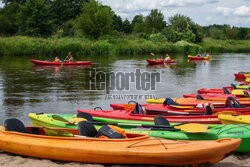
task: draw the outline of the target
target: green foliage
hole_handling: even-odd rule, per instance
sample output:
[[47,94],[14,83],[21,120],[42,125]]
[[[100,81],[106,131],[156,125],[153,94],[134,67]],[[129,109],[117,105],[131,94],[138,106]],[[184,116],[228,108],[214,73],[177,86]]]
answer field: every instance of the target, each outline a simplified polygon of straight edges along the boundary
[[110,34],[112,27],[113,16],[111,11],[110,8],[106,7],[103,6],[96,1],[94,0],[90,0],[90,2],[89,3],[85,3],[83,4],[82,13],[76,20],[76,27],[80,29],[83,34],[91,38],[98,38],[103,35],[108,34]]
[[195,42],[193,43],[201,42],[203,38],[202,32],[202,28],[197,24],[196,24],[188,17],[183,15],[177,14],[169,18],[169,24],[168,28],[163,31],[165,31],[164,34],[168,34],[169,33],[171,35],[166,35],[169,40],[173,42],[184,40],[190,42]]
[[67,22],[63,24],[62,29],[63,31],[62,36],[74,36],[75,29],[74,28],[74,21],[72,20],[71,20],[67,21]]
[[151,34],[150,36],[150,40],[152,40],[154,42],[166,42],[167,40],[167,39],[164,35],[160,33],[155,33],[157,34]]
[[20,34],[23,34],[31,36],[40,36],[45,37],[50,36],[53,30],[54,25],[52,20],[51,19],[49,5],[45,4],[45,0],[27,0],[24,5],[22,5],[20,9],[19,22],[19,30]]
[[164,17],[162,13],[156,9],[152,10],[151,10],[150,14],[146,17],[145,22],[145,32],[149,34],[154,33],[161,32],[162,29],[166,26],[166,22],[164,21]]
[[202,47],[200,45],[187,42],[188,41],[179,41],[174,44],[174,45],[179,48],[186,54],[194,55],[197,54],[197,53],[202,51]]
[[144,19],[145,20],[143,16],[144,15],[137,15],[133,18],[132,22],[132,26],[134,34],[135,33],[143,33],[145,30],[145,23]]
[[26,1],[27,0],[1,0],[3,4],[8,5],[12,3],[24,4]]
[[54,21],[55,24],[60,27],[61,26],[66,22],[72,19],[74,19],[78,16],[80,15],[83,2],[88,2],[88,0],[52,0],[51,3],[51,10]]
[[132,26],[129,20],[127,19],[126,18],[122,24],[122,32],[126,33],[127,34],[131,33],[132,31]]
[[112,22],[113,29],[119,32],[123,31],[122,30],[122,23],[123,25],[121,17],[117,15],[113,12],[113,24]]
[[0,11],[0,35],[11,35],[15,34],[18,30],[17,18],[17,14],[19,10],[20,6],[18,3],[14,2],[10,4],[5,6],[6,7],[1,10]]

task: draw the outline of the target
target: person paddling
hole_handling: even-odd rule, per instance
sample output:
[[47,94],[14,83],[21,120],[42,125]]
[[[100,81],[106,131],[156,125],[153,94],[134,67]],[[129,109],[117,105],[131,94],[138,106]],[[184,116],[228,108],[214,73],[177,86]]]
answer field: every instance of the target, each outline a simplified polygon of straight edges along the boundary
[[74,60],[73,55],[72,57],[71,52],[70,51],[68,55],[65,59],[65,62],[73,62]]
[[166,55],[166,59],[165,57],[164,61],[170,61],[171,59],[169,55],[167,53]]

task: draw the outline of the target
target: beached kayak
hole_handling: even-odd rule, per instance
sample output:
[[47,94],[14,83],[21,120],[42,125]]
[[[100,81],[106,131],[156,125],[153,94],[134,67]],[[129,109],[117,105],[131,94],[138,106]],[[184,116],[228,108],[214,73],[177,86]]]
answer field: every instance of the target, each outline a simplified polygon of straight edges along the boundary
[[163,61],[155,60],[147,59],[147,62],[150,64],[159,64],[170,63],[174,63],[177,61],[173,59],[168,61]]
[[211,56],[201,57],[193,56],[189,55],[188,58],[190,60],[206,60],[212,58]]
[[[101,117],[113,119],[131,120],[136,121],[150,121],[152,122],[156,116],[158,116],[156,112],[152,113],[153,114],[148,113],[147,115],[139,114],[135,114],[134,111],[118,110],[78,110],[78,113],[83,112],[91,114],[94,117]],[[167,116],[162,113],[157,113],[165,118],[170,122],[179,123],[194,123],[213,124],[220,124],[222,123],[218,120],[218,116],[216,115],[184,115],[186,116],[181,115]]]
[[55,62],[47,61],[35,60],[31,59],[30,61],[36,65],[89,65],[93,62],[89,61],[83,61],[69,62]]
[[[214,163],[221,160],[229,153],[237,149],[241,142],[241,139],[223,139],[207,141],[177,141],[151,137],[140,134],[127,134],[127,139],[111,139],[87,137],[73,137],[49,136],[45,135],[46,132],[43,127],[23,127],[26,133],[24,133],[13,131],[6,131],[4,127],[0,126],[0,150],[20,155],[33,157],[67,161],[72,161],[88,163],[119,164],[137,164],[172,165],[181,165],[205,163],[207,162]],[[63,130],[74,134],[79,135],[78,129],[58,129],[54,128],[54,130]]]
[[233,93],[231,92],[239,89],[242,89],[242,91],[245,89],[249,89],[250,87],[249,85],[235,85],[236,89],[232,89],[232,87],[223,87],[221,90],[220,88],[216,89],[217,88],[212,89],[208,89],[204,88],[197,90],[198,92],[198,94],[209,93],[224,94]]
[[[126,132],[140,134],[145,134],[149,135],[153,137],[159,137],[168,139],[181,140],[215,140],[223,138],[241,138],[242,140],[241,144],[237,151],[242,152],[250,152],[250,145],[248,144],[250,141],[250,125],[244,125],[213,125],[209,127],[207,132],[197,133],[190,133],[179,131],[157,130],[157,129],[137,127],[125,126],[120,126]],[[67,128],[72,128],[76,129],[78,127],[75,125],[68,125],[61,121],[55,120],[52,118],[52,114],[40,114],[30,113],[29,116],[34,126],[43,126]],[[122,120],[108,119],[96,117],[92,117],[95,122],[100,121],[102,122],[132,124],[143,124],[148,122],[139,122],[132,121],[122,122]],[[65,119],[70,120],[76,118],[76,115],[64,114],[56,114]],[[95,124],[95,126],[98,130],[100,127],[100,125]],[[153,121],[151,125],[154,125]]]
[[[198,104],[213,103],[214,106],[225,106],[225,103],[226,99],[214,100],[216,99],[212,100],[211,99],[207,100],[201,100],[194,98],[172,98],[173,100],[181,105],[193,106],[197,106]],[[146,102],[149,104],[162,104],[165,100],[164,98],[160,98],[158,99],[146,99]],[[250,106],[250,101],[243,100],[239,99],[237,99],[240,103],[242,105]]]
[[[231,93],[232,94],[221,94],[217,93],[195,94],[187,94],[182,96],[185,98],[197,98],[197,95],[201,96],[204,100],[224,100],[228,98],[229,97],[233,97],[239,100],[246,100],[246,101],[250,100],[249,96],[250,92],[246,90],[233,90]],[[244,91],[245,91],[246,94],[244,94]]]
[[250,124],[250,115],[220,115],[218,116],[219,120],[223,123],[221,124]]
[[236,79],[237,78],[247,78],[250,74],[250,72],[237,72],[239,73],[234,73]]

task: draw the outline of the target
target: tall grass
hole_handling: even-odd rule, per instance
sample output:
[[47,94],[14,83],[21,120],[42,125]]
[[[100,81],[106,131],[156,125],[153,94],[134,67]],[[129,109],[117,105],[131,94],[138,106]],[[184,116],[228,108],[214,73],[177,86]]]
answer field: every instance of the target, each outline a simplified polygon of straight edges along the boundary
[[178,41],[177,43],[161,42],[154,42],[150,40],[144,39],[133,39],[119,38],[101,39],[96,41],[83,38],[75,38],[77,37],[69,38],[46,38],[48,39],[41,38],[37,38],[21,36],[10,37],[0,38],[0,55],[49,55],[54,56],[67,55],[70,50],[73,55],[81,56],[82,55],[100,55],[109,53],[118,54],[147,54],[151,52],[156,53],[177,53],[194,54],[200,51],[205,51],[206,49],[209,53],[222,52],[250,52],[250,40],[242,41],[244,40],[230,40],[222,41],[224,40],[205,39],[202,43],[198,44],[194,44],[183,41]]

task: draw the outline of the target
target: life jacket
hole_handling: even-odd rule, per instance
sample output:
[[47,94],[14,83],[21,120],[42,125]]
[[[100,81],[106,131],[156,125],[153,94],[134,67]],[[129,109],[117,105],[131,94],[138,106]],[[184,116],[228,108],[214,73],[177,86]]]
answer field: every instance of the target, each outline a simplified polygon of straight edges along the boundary
[[105,125],[101,127],[98,132],[97,137],[100,138],[109,138],[118,139],[127,138],[126,134],[124,130],[116,126],[110,125]]
[[61,59],[56,59],[55,62],[59,62],[60,60]]

